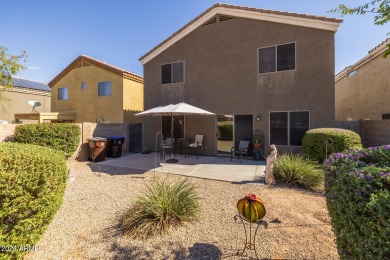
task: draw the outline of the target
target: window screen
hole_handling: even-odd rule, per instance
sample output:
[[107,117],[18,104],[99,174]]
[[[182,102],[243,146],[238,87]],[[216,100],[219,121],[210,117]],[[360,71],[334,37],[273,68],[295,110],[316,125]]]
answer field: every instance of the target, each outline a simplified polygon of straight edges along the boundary
[[111,81],[108,81],[104,82],[99,82],[98,85],[98,96],[111,96],[112,92],[111,94]]
[[68,88],[66,87],[61,87],[63,88],[59,88],[58,91],[58,100],[67,100],[68,98]]
[[281,145],[288,145],[288,113],[286,112],[271,112],[270,115],[270,144]]
[[276,69],[275,51],[275,47],[273,46],[274,47],[270,47],[259,49],[259,72],[261,73],[274,72]]
[[281,45],[277,46],[277,69],[278,71],[291,70],[295,69],[295,43],[290,43],[292,44]]
[[301,146],[302,144],[302,139],[304,135],[309,128],[309,112],[307,111],[301,111],[299,112],[290,112],[290,145],[295,146]]
[[171,64],[164,64],[166,65],[162,65],[161,70],[162,75],[161,82],[163,84],[168,84],[172,82],[172,78],[171,75],[172,73]]
[[173,83],[184,82],[184,69],[183,62],[172,63],[173,67],[173,81],[172,81]]

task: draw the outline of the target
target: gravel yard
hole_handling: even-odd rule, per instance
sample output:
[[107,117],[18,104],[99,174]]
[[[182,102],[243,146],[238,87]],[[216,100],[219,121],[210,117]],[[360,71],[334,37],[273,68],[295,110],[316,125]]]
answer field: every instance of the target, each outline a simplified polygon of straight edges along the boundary
[[[24,259],[216,259],[220,257],[230,259],[243,259],[239,257],[226,257],[243,249],[245,237],[241,222],[233,220],[236,213],[236,201],[251,191],[264,200],[267,211],[265,219],[269,224],[267,230],[260,226],[256,241],[257,251],[259,258],[278,259],[338,259],[334,235],[332,231],[323,194],[278,185],[273,187],[255,184],[233,184],[228,182],[191,178],[191,182],[196,185],[201,199],[202,211],[200,220],[195,223],[189,223],[161,237],[156,237],[145,241],[133,240],[122,235],[118,227],[121,217],[135,199],[144,189],[144,183],[154,177],[154,172],[143,172],[116,167],[102,166],[87,162],[78,162],[70,160],[68,164],[72,178],[68,182],[63,204],[39,243],[41,250],[29,253]],[[185,178],[181,176],[156,173],[156,176],[162,176],[170,179]],[[248,257],[255,257],[254,251],[248,251]]]

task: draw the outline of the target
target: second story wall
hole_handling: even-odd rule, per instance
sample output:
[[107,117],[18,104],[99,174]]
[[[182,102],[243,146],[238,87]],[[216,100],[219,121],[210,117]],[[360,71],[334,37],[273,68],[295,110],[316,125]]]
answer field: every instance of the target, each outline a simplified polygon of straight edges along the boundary
[[382,57],[384,50],[380,52],[372,59],[368,56],[362,59],[362,64],[357,63],[357,66],[352,66],[341,73],[340,77],[336,77],[336,120],[358,120],[363,119],[378,120],[382,120],[382,115],[390,115],[390,57],[385,59]]
[[143,118],[134,116],[134,114],[144,110],[144,92],[143,83],[128,79],[124,78],[123,81],[123,101],[124,115],[123,113],[125,123],[136,122],[141,122]]
[[[50,112],[50,107],[51,103],[50,92],[44,91],[34,90],[22,88],[13,87],[2,91],[2,95],[7,99],[0,102],[0,120],[5,120],[11,123],[14,119],[14,114],[27,113],[32,113],[32,107],[28,103],[28,101],[37,101],[41,103],[41,106],[35,107],[35,110],[40,113],[43,112]],[[37,121],[22,120],[23,123],[35,122]]]
[[[52,99],[51,108],[52,112],[63,111],[76,111],[76,122],[88,122],[111,123],[123,123],[123,78],[122,76],[90,64],[80,63],[85,65],[75,67],[65,75],[57,82],[52,87]],[[101,92],[101,96],[98,95],[98,86],[99,82],[110,82],[111,90],[106,89]],[[63,100],[59,100],[59,88],[67,88],[67,99]]]
[[[253,114],[262,113],[263,118],[268,118],[268,111],[310,110],[312,114],[311,128],[333,124],[335,111],[334,82],[334,32],[276,23],[240,18],[235,18],[202,26],[198,28],[144,65],[145,95],[145,109],[172,103],[185,102],[219,114]],[[294,70],[259,74],[258,49],[287,43],[295,43],[296,66]],[[166,64],[184,61],[184,83],[161,84],[161,66]],[[263,121],[262,129],[268,129],[267,121]]]

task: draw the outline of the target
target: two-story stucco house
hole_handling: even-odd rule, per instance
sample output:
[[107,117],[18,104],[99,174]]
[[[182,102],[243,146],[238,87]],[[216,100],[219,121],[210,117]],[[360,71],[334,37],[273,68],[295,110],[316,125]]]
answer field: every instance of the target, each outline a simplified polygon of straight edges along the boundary
[[[175,133],[192,139],[197,134],[205,134],[205,154],[213,155],[230,150],[226,144],[227,134],[220,143],[220,127],[231,125],[233,131],[230,139],[232,146],[242,140],[253,141],[254,132],[264,134],[265,155],[269,153],[269,144],[275,144],[279,149],[300,150],[302,137],[307,129],[333,126],[335,119],[335,85],[334,81],[335,69],[335,34],[342,20],[338,19],[236,6],[218,3],[201,14],[139,59],[144,67],[145,110],[158,106],[183,102],[214,112],[217,117],[184,116],[175,119]],[[143,142],[148,149],[154,149],[155,132],[162,131],[167,137],[170,122],[169,118],[144,117]]]
[[[50,108],[51,92],[50,87],[45,83],[24,79],[14,77],[12,80],[12,88],[4,88],[0,85],[0,90],[5,99],[0,102],[0,120],[6,121],[10,123],[14,121],[14,116],[15,114],[36,112],[34,113],[46,112],[50,112]],[[35,101],[40,103],[40,106],[33,108],[29,103],[29,101]],[[35,121],[27,120],[23,120],[22,123],[26,123],[37,122]]]
[[390,43],[390,37],[368,52],[370,53],[354,64],[346,68],[336,75],[335,81],[336,91],[336,120],[358,120],[362,119],[381,120],[386,120],[390,119],[390,57],[384,59],[383,55],[387,47]]
[[127,123],[140,121],[139,117],[134,117],[134,114],[143,110],[143,78],[133,73],[90,57],[82,55],[77,58],[52,80],[48,84],[51,88],[52,92],[51,101],[51,108],[52,112],[76,111],[74,122],[120,123]]

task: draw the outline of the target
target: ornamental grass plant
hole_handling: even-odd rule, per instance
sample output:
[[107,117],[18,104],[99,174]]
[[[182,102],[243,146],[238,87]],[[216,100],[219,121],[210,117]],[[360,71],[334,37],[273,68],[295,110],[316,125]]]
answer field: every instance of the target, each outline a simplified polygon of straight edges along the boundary
[[125,234],[133,238],[137,238],[144,239],[150,237],[167,233],[170,228],[174,228],[185,222],[197,220],[200,212],[200,207],[199,198],[196,192],[195,186],[186,179],[174,181],[170,181],[163,179],[156,178],[146,185],[146,190],[143,195],[139,196],[129,210],[125,214],[122,221],[122,229]]
[[307,159],[301,154],[283,154],[280,156],[278,156],[273,169],[273,173],[276,179],[280,181],[310,189],[315,189],[320,186],[323,182],[324,178],[324,174],[321,166]]

